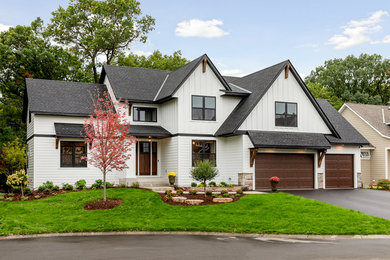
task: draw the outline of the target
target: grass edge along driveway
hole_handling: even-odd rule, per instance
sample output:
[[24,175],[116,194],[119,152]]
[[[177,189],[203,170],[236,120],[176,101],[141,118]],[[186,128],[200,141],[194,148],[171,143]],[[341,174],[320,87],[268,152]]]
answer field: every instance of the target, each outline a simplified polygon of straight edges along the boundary
[[107,194],[109,199],[120,199],[124,201],[121,206],[111,210],[86,211],[81,208],[86,203],[102,198],[102,190],[88,190],[59,195],[47,199],[19,202],[0,202],[0,235],[77,232],[130,231],[195,231],[251,233],[313,234],[390,234],[390,221],[359,212],[285,193],[247,195],[234,203],[204,206],[174,206],[163,203],[159,195],[151,191],[134,189],[109,189]]

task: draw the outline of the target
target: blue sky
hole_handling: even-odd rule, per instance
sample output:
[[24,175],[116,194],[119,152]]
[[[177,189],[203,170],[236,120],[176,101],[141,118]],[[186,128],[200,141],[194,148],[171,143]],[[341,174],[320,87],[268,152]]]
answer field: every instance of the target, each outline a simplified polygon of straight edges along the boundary
[[[289,58],[302,76],[308,75],[316,66],[322,65],[325,60],[344,57],[350,54],[358,55],[362,53],[377,53],[386,58],[390,58],[390,1],[347,1],[261,1],[239,0],[199,0],[195,1],[183,0],[145,0],[140,3],[142,10],[156,19],[156,29],[150,33],[147,44],[136,43],[131,46],[131,51],[145,55],[157,49],[165,53],[171,53],[176,50],[181,50],[185,58],[193,59],[205,53],[209,55],[217,67],[223,74],[242,75],[267,67]],[[0,12],[0,30],[8,25],[27,25],[37,17],[41,17],[45,22],[49,22],[51,14],[59,5],[66,6],[69,0],[2,0]]]

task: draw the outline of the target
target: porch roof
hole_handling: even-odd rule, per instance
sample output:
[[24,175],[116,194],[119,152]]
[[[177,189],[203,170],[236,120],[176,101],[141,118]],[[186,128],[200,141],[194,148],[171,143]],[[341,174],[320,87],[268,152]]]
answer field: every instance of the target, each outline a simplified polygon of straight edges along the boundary
[[[129,134],[138,137],[149,137],[149,136],[157,138],[170,137],[172,134],[161,126],[141,125],[131,125],[130,128]],[[56,137],[80,138],[84,138],[85,133],[83,128],[83,124],[58,123],[54,123],[55,127]]]
[[249,137],[253,144],[255,148],[272,148],[301,149],[330,149],[331,145],[324,135],[320,133],[305,133],[283,132],[257,131],[248,131]]

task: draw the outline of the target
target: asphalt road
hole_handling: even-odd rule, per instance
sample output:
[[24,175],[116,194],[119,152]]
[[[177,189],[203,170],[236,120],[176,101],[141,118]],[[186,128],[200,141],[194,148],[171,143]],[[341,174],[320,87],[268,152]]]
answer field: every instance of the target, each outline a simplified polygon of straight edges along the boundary
[[178,259],[182,260],[199,259],[296,259],[302,260],[307,259],[389,259],[390,251],[390,240],[357,240],[353,239],[332,241],[322,240],[267,239],[234,237],[202,236],[172,235],[121,235],[117,236],[64,237],[5,240],[0,240],[0,259],[81,259],[85,260],[92,259]]
[[339,206],[360,211],[364,213],[376,216],[390,220],[390,191],[383,191],[363,189],[343,190],[312,190],[292,191],[288,191],[289,193],[320,201]]

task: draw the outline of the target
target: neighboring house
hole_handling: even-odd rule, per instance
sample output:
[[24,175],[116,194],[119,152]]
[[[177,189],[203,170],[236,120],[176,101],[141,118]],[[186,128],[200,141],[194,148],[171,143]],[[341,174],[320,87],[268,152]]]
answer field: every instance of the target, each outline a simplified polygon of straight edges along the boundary
[[86,179],[88,186],[101,177],[101,173],[81,160],[81,156],[88,155],[88,148],[81,135],[84,119],[93,111],[91,94],[97,86],[100,92],[107,91],[113,101],[122,98],[130,103],[130,108],[123,103],[116,109],[126,109],[131,128],[129,133],[138,139],[132,150],[132,156],[128,163],[129,169],[108,174],[108,181],[116,183],[130,183],[137,181],[142,184],[164,185],[168,183],[167,173],[172,171],[177,174],[177,185],[186,186],[192,182],[190,171],[199,160],[209,160],[215,163],[220,173],[216,180],[234,184],[247,185],[255,189],[269,189],[269,177],[276,175],[281,178],[280,189],[357,188],[360,170],[360,146],[369,144],[326,100],[315,100],[290,62],[285,61],[243,77],[222,77],[206,54],[173,72],[131,67],[103,66],[100,84],[93,84],[34,79],[27,79],[26,110],[28,155],[28,173],[35,189],[48,179],[56,184],[73,183],[79,179]]
[[390,169],[390,107],[378,105],[357,104],[351,103],[346,103],[341,107],[340,112],[364,137],[369,141],[371,145],[362,147],[361,152],[362,177],[363,185],[367,186],[376,182],[381,179],[389,179]]

